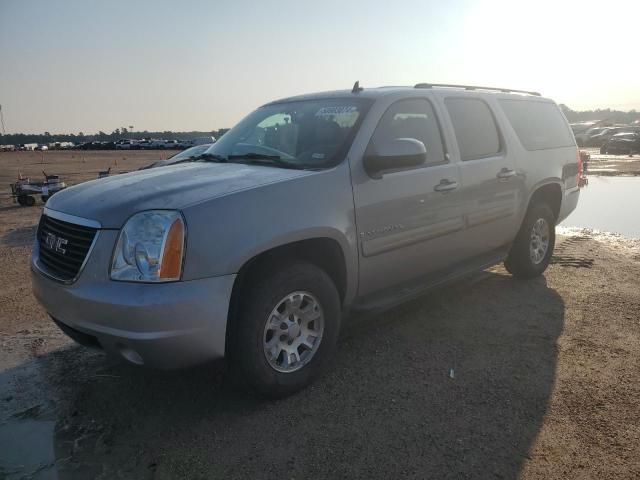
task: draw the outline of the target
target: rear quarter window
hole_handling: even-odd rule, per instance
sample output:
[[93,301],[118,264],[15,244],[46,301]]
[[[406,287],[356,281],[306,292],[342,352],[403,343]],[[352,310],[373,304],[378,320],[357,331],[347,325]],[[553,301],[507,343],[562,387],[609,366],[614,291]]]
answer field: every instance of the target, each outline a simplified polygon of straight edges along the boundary
[[500,99],[499,103],[524,148],[531,151],[564,147],[575,146],[575,141],[571,131],[558,107],[554,103],[511,99]]

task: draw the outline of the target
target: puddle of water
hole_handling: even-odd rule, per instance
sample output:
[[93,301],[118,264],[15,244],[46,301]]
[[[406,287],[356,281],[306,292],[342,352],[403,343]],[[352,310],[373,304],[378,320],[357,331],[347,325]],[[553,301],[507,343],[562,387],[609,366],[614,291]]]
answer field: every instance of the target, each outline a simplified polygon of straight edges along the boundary
[[562,222],[561,227],[584,227],[597,230],[621,234],[630,238],[640,238],[640,216],[636,210],[640,207],[640,177],[606,177],[589,176],[589,185],[581,190],[580,197],[576,210],[566,219]]

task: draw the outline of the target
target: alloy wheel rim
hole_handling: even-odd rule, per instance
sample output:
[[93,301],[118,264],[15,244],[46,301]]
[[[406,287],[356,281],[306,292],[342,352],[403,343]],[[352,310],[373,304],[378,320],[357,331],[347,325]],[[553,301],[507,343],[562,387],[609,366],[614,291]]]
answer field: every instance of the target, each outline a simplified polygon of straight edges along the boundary
[[543,261],[548,251],[550,238],[549,231],[550,231],[548,222],[544,218],[540,218],[535,221],[531,232],[530,243],[530,257],[532,262],[537,265]]
[[284,373],[291,373],[299,370],[309,363],[318,350],[321,342],[324,330],[324,316],[322,308],[316,297],[309,292],[301,291],[296,291],[285,296],[279,301],[266,320],[263,335],[263,349],[266,360],[274,370]]

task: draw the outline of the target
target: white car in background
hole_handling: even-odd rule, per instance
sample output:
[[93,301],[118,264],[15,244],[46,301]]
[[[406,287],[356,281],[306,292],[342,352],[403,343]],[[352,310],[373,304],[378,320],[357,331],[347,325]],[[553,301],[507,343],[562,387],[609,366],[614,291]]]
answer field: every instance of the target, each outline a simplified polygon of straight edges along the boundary
[[166,141],[163,139],[151,139],[149,148],[154,149],[165,149],[166,147]]

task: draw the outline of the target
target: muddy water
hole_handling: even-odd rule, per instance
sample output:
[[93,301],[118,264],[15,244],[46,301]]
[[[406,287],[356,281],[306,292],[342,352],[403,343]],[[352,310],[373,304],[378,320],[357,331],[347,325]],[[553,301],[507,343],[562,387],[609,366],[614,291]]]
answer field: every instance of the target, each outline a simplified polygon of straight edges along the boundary
[[640,238],[640,177],[629,177],[591,176],[587,187],[581,190],[580,198],[577,209],[560,225],[564,227],[583,227],[591,229],[620,234],[632,238]]

